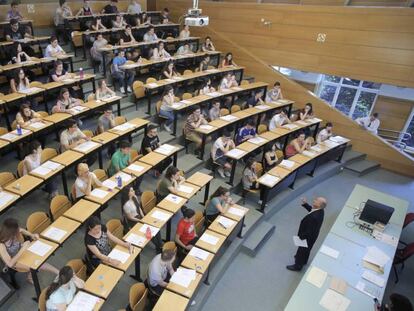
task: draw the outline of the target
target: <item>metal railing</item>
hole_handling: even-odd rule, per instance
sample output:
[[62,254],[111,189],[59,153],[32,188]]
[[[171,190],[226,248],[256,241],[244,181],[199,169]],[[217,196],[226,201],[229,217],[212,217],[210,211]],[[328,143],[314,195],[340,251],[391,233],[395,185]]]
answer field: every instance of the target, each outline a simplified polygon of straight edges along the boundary
[[379,128],[378,131],[378,135],[401,150],[405,150],[407,146],[407,142],[411,139],[412,135],[410,133],[406,132],[398,131],[387,129]]

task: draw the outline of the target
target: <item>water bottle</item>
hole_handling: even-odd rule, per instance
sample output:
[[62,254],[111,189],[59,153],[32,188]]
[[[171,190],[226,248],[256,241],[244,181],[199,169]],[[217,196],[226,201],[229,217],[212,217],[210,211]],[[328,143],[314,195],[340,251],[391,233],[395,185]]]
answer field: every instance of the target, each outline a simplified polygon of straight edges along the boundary
[[84,77],[84,75],[83,68],[81,68],[80,67],[79,72],[80,79],[83,79]]
[[122,188],[122,177],[120,176],[118,176],[116,177],[117,183],[118,188]]
[[17,135],[21,136],[22,134],[22,130],[20,125],[17,125],[16,128]]
[[147,227],[145,235],[147,240],[151,240],[152,236],[151,229],[148,227]]

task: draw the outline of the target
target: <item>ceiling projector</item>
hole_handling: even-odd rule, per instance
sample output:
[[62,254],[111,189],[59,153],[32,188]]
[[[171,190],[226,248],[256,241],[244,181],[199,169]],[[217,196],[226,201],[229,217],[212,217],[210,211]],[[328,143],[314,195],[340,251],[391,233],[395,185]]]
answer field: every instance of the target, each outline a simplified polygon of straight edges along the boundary
[[188,13],[185,18],[185,25],[191,26],[195,26],[199,27],[206,26],[209,24],[209,17],[207,16],[201,16],[202,10],[198,8],[198,0],[193,0],[193,8],[188,9]]

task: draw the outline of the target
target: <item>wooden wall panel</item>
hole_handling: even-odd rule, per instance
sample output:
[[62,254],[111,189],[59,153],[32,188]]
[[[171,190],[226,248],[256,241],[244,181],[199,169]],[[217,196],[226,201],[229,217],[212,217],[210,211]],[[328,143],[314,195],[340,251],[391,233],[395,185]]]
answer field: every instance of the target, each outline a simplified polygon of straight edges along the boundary
[[407,119],[414,105],[414,101],[409,101],[383,96],[378,96],[375,106],[375,111],[380,114],[381,124],[381,128],[389,129],[398,131],[402,131],[405,125]]

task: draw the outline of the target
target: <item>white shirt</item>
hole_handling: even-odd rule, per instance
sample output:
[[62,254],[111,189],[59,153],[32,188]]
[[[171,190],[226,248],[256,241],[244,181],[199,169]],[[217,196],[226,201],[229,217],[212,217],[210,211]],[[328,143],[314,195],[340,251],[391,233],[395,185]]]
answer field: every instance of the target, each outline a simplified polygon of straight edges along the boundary
[[375,134],[377,134],[377,131],[380,125],[380,123],[379,119],[374,119],[372,122],[369,115],[368,117],[360,118],[356,119],[355,121],[359,123],[361,125],[367,130]]
[[130,4],[129,5],[127,11],[129,13],[136,14],[140,14],[142,12],[141,5],[137,3],[132,3]]
[[230,88],[230,84],[231,84],[230,80],[228,80],[225,76],[222,80],[219,88],[222,89],[226,89]]
[[130,199],[125,203],[123,207],[124,213],[133,216],[131,217],[135,217],[138,216],[137,207],[136,208],[134,201]]
[[317,138],[317,143],[320,143],[328,139],[332,136],[332,133],[330,133],[325,129],[323,129],[318,133]]
[[269,130],[272,130],[278,128],[276,127],[281,127],[282,125],[286,123],[287,119],[286,121],[287,118],[281,115],[283,114],[280,113],[275,115],[274,115],[270,121],[269,126]]
[[60,53],[64,52],[60,45],[58,45],[54,48],[51,44],[49,44],[46,49],[45,52],[45,57],[53,57],[53,55],[51,54]]
[[[78,198],[87,195],[83,192],[82,188],[83,190],[87,185],[88,181],[89,180],[78,177],[77,176],[75,183],[75,188],[76,198]],[[96,175],[93,173],[89,173],[93,175],[93,180],[97,179]]]
[[[41,155],[39,154],[34,155],[36,156],[30,155],[26,156],[24,160],[26,162],[29,164],[31,170],[32,170],[40,166],[41,162]],[[26,165],[23,165],[23,175],[27,175],[30,171],[27,171]]]
[[158,39],[157,35],[155,33],[153,34],[149,34],[148,32],[144,35],[143,40],[145,42],[150,42],[157,41]]
[[153,287],[157,286],[158,285],[166,279],[169,270],[172,270],[172,267],[170,263],[168,264],[161,261],[161,254],[159,254],[154,257],[149,266],[148,275],[149,280],[149,284]]

